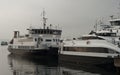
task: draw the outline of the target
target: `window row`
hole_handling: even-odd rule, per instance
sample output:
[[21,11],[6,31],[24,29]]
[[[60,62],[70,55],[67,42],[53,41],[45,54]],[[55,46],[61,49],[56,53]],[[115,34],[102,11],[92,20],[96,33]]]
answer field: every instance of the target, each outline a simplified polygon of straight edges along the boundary
[[[47,39],[44,41],[48,42],[52,42],[50,41],[56,42],[60,42],[60,40],[58,39],[52,39],[54,40],[50,39]],[[43,39],[41,38],[35,38],[36,43],[38,41],[43,41]]]
[[33,30],[29,32],[32,34],[50,34],[61,35],[61,31],[59,30],[52,30],[46,29],[48,30]]
[[[60,42],[60,40],[58,39],[54,39],[53,38],[53,42]],[[52,39],[46,39],[46,42],[51,42],[52,40]]]
[[35,47],[33,46],[18,46],[19,49],[33,49]]
[[81,52],[87,52],[100,53],[105,53],[114,52],[116,51],[105,49],[107,48],[98,48],[86,47],[65,47],[64,46],[63,51],[68,51]]

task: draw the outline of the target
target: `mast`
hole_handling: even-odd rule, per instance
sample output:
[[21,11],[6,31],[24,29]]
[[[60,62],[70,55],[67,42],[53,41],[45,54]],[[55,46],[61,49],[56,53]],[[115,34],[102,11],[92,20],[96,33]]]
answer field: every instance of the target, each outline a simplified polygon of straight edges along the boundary
[[94,26],[95,32],[97,31],[97,19]]
[[44,30],[46,27],[46,22],[47,18],[45,16],[45,10],[43,10],[42,14],[43,26]]

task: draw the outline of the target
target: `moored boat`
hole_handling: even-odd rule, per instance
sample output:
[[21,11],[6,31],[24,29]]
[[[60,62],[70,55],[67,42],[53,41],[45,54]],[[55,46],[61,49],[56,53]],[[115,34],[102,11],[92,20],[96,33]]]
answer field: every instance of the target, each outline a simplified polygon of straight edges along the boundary
[[2,41],[1,43],[1,47],[2,46],[8,45],[8,42],[4,41]]
[[48,25],[50,26],[45,26],[47,25],[46,22],[47,18],[45,16],[45,12],[44,10],[42,14],[43,24],[43,28],[35,28],[31,27],[28,29],[27,29],[29,33],[23,36],[21,36],[19,31],[14,31],[14,37],[10,42],[9,47],[8,45],[8,49],[11,53],[20,54],[43,54],[43,55],[45,54],[50,55],[48,54],[52,55],[50,54],[56,55],[58,54],[58,50],[60,43],[62,30],[60,29],[53,28],[52,24]]
[[87,35],[83,35],[81,38],[68,41],[64,41],[61,45],[61,49],[60,53],[59,58],[61,61],[74,63],[75,62],[80,63],[84,63],[93,65],[108,64],[112,64],[110,63],[114,64],[114,59],[119,59],[120,53],[120,19],[114,19],[110,20],[111,25],[103,25],[103,24],[99,26],[102,26],[102,28],[98,30],[98,28],[96,31],[92,31],[91,33]]

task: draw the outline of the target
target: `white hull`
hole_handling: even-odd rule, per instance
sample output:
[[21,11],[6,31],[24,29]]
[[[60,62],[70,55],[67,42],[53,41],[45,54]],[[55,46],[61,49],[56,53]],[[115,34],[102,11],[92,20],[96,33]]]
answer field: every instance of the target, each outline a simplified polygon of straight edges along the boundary
[[[81,47],[88,48],[86,47],[91,48],[104,48],[118,52],[120,52],[120,49],[117,45],[113,44],[112,43],[105,40],[75,40],[71,41],[65,41],[64,46],[65,47]],[[89,42],[89,43],[88,44],[88,42]]]
[[[112,64],[110,63],[114,64],[114,59],[119,58],[120,58],[119,55],[120,57],[119,51],[120,53],[120,48],[113,44],[105,40],[73,40],[73,41],[64,42],[64,44],[62,45],[60,53],[59,58],[61,62],[76,63],[89,64],[93,65],[106,64]],[[89,41],[89,43],[87,42]]]

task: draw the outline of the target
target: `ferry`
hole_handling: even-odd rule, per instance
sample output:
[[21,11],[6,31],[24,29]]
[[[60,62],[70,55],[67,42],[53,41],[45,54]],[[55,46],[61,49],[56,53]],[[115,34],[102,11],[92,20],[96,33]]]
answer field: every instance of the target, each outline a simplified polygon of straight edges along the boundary
[[120,57],[120,19],[113,18],[112,17],[110,21],[109,19],[110,25],[107,25],[102,23],[99,25],[100,27],[99,29],[95,29],[95,30],[90,32],[89,34],[85,35],[84,35],[81,37],[77,39],[75,39],[64,41],[63,42],[61,45],[60,53],[59,58],[60,61],[68,62],[75,63],[73,62],[84,64],[82,63],[94,65],[109,64],[113,64],[115,59],[119,59]]
[[56,55],[58,54],[58,50],[60,43],[62,30],[58,28],[52,26],[52,25],[51,23],[48,27],[46,23],[47,18],[45,16],[45,10],[44,12],[43,10],[42,15],[43,28],[35,28],[31,27],[26,30],[28,30],[28,34],[26,34],[22,36],[19,31],[14,31],[14,36],[10,42],[8,46],[8,48],[9,52],[17,54],[42,54],[40,55],[44,54],[42,55],[47,54],[47,55],[51,54]]

